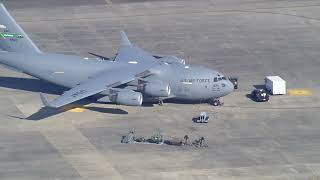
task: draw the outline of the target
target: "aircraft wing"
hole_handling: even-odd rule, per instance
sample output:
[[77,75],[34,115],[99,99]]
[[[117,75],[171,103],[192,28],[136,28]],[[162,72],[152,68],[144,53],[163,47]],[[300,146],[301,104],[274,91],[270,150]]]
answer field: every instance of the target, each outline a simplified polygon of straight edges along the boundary
[[90,96],[94,95],[111,88],[119,86],[119,85],[127,83],[134,80],[140,76],[146,74],[144,73],[149,73],[149,71],[144,71],[140,73],[128,73],[128,69],[127,68],[123,68],[123,69],[115,71],[110,71],[102,73],[95,77],[90,79],[85,82],[78,85],[68,91],[67,91],[60,96],[54,100],[50,102],[47,102],[42,96],[41,98],[45,106],[47,106],[57,108],[71,103]]
[[53,107],[57,108],[68,104],[92,95],[96,94],[111,88],[116,87],[134,80],[138,78],[145,77],[152,74],[152,68],[158,65],[159,63],[153,56],[145,52],[137,47],[132,46],[124,32],[122,32],[122,41],[121,46],[116,56],[115,63],[119,63],[116,69],[103,72],[93,78],[90,79],[66,92],[56,99],[48,103],[44,101],[45,106]]
[[[142,52],[137,49],[132,49],[128,47],[119,52],[119,57],[123,61],[127,61],[127,63],[120,63],[123,65],[113,70],[104,72],[78,85],[66,92],[56,99],[50,102],[43,101],[46,106],[53,107],[57,108],[71,103],[90,96],[94,95],[111,88],[116,87],[134,80],[138,78],[144,77],[152,74],[151,68],[157,65],[157,63],[154,63],[153,59],[148,59],[148,55]],[[144,62],[144,60],[148,60]]]

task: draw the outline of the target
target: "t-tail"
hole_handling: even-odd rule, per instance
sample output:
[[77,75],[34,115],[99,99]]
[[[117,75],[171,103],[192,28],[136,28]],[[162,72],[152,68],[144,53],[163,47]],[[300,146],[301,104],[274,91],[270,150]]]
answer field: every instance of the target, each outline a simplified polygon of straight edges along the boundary
[[0,49],[3,51],[12,52],[33,53],[41,53],[40,49],[36,46],[23,30],[16,22],[10,14],[2,3],[0,3]]

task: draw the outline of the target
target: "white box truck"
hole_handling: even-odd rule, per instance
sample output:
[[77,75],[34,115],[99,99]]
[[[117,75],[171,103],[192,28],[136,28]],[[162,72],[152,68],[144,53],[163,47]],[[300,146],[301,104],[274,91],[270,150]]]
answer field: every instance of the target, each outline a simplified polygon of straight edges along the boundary
[[271,94],[276,95],[282,95],[286,94],[286,81],[284,81],[281,77],[277,76],[266,76],[265,79],[265,84],[266,88]]

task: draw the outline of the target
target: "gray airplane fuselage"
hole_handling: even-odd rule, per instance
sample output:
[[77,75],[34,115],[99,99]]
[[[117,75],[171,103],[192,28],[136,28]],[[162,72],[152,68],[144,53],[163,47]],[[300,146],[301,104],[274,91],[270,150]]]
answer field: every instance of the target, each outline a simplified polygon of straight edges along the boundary
[[232,83],[221,74],[218,72],[201,66],[193,65],[186,65],[178,63],[171,63],[173,64],[164,63],[159,67],[159,71],[156,76],[152,76],[149,78],[145,78],[153,80],[159,79],[169,83],[172,91],[172,95],[175,99],[200,101],[212,98],[218,98],[226,95],[232,92],[234,88]]
[[[72,88],[81,83],[86,81],[102,72],[125,68],[129,69],[139,64],[133,64],[121,62],[105,61],[94,58],[83,58],[71,55],[40,53],[24,53],[24,54],[12,52],[1,52],[0,63],[7,65],[32,76],[55,84],[70,88]],[[167,63],[164,61],[159,61],[159,65],[155,66],[152,70],[154,74],[145,78],[146,81],[159,81],[169,83],[171,90],[171,94],[169,98],[173,98],[185,100],[204,100],[212,98],[218,98],[227,95],[233,91],[233,84],[224,76],[218,72],[201,66],[186,65],[179,63]]]

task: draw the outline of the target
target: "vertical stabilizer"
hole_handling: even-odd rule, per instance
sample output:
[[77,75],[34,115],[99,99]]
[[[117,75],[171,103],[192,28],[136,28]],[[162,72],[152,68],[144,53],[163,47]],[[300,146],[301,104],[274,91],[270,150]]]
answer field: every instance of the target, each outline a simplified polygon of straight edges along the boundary
[[121,46],[131,46],[132,45],[127,36],[125,32],[123,31],[120,32],[121,36]]
[[0,3],[0,47],[3,51],[14,52],[36,53],[42,53],[39,49],[32,41],[23,30],[16,22],[13,18],[9,13],[3,4]]

